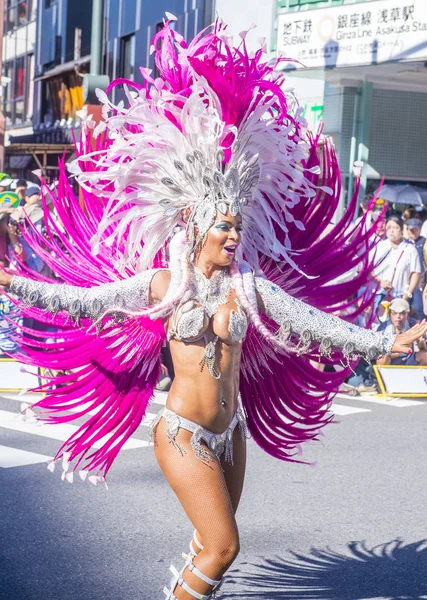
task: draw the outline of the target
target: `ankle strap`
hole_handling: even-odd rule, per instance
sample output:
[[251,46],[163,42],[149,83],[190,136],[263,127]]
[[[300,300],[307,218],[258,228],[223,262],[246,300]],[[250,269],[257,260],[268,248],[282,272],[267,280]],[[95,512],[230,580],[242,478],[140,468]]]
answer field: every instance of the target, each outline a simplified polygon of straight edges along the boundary
[[164,587],[163,592],[164,593],[166,597],[165,600],[177,600],[176,596],[174,595],[173,590],[170,590],[166,587]]
[[200,551],[204,549],[204,547],[200,542],[197,537],[197,533],[195,529],[193,536],[193,539]]
[[[207,595],[198,593],[189,586],[183,579],[181,575],[173,565],[171,565],[170,569],[172,573],[176,579],[175,588],[177,584],[185,591],[190,595],[197,600],[207,600],[211,599],[211,594]],[[176,598],[173,594],[170,599],[174,600]],[[171,590],[172,595],[175,590],[175,589]],[[170,590],[165,590],[168,592]]]
[[187,565],[190,571],[200,579],[209,585],[210,585],[214,587],[219,585],[220,584],[222,580],[214,580],[210,578],[205,575],[194,565],[192,556],[190,557]]
[[194,543],[201,552],[204,548],[204,547],[197,538],[196,531],[195,531],[193,535],[193,537],[189,544],[190,554],[187,554],[183,553],[182,556],[185,560],[188,560],[191,555],[194,559],[198,554],[198,553],[194,546]]

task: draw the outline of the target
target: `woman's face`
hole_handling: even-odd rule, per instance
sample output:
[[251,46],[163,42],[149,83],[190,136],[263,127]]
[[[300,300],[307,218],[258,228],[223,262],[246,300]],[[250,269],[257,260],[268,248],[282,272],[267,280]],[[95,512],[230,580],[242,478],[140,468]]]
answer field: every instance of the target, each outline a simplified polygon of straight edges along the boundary
[[388,239],[393,243],[399,243],[402,239],[402,231],[399,225],[394,221],[388,221],[386,225],[386,234]]
[[206,242],[203,247],[200,254],[199,259],[208,264],[220,266],[230,266],[235,256],[236,251],[241,241],[242,221],[240,214],[234,217],[228,212],[226,216],[218,211],[215,222],[208,232]]

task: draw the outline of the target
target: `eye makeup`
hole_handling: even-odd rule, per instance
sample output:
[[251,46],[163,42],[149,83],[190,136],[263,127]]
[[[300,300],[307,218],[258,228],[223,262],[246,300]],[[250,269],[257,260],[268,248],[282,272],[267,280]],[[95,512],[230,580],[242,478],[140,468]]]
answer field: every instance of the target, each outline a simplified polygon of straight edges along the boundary
[[[223,221],[214,226],[216,229],[227,230],[229,230],[235,226],[230,222],[228,221]],[[242,230],[242,225],[240,224],[236,226],[235,227],[236,231],[240,233]]]

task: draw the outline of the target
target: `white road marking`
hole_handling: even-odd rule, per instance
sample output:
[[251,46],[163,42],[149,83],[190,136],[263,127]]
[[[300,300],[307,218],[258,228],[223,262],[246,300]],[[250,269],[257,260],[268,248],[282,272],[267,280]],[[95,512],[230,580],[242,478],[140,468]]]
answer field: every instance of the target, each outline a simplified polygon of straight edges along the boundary
[[168,396],[168,392],[166,392],[156,391],[155,393],[153,402],[160,404],[164,406],[166,405],[167,398]]
[[[0,399],[4,398],[5,399],[15,400],[20,402],[24,402],[31,403],[36,401],[41,398],[41,394],[37,393],[30,393],[28,392],[23,394],[13,393],[0,393]],[[168,392],[155,391],[154,396],[152,402],[158,404],[165,405],[167,400]]]
[[[3,398],[30,405],[36,402],[41,399],[39,394],[26,395],[10,394],[9,395],[1,394],[0,399]],[[141,424],[142,427],[149,427],[157,415],[156,413],[147,412]],[[166,400],[167,394],[165,394],[165,398],[156,395],[153,401],[158,404],[165,404]],[[67,412],[77,413],[82,411],[84,409],[84,405],[73,408],[68,410]],[[95,409],[87,412],[87,415],[93,416],[97,413],[99,409]]]
[[371,412],[371,409],[369,409],[347,406],[333,403],[330,410],[335,414],[340,416],[344,416],[352,414],[367,412]]
[[[147,412],[143,420],[140,425],[140,426],[145,427],[149,427],[154,419],[157,415],[154,413]],[[76,413],[81,412],[84,408],[84,404],[83,406],[70,409],[68,412]],[[86,415],[90,415],[92,416],[96,415],[99,411],[99,407],[98,409],[92,410],[87,412]]]
[[[36,435],[43,438],[47,438],[60,441],[64,441],[76,432],[79,427],[69,424],[38,424],[34,419],[30,421],[22,421],[19,412],[20,405],[15,412],[0,410],[0,432],[2,428],[26,434]],[[0,444],[0,468],[9,468],[41,463],[48,463],[53,457],[6,446]],[[12,400],[18,403],[31,405],[41,398],[41,394],[27,393],[23,394],[13,393],[1,393],[0,399]],[[149,441],[136,439],[132,437],[124,444],[123,449],[132,449],[151,446]],[[167,393],[157,391],[152,404],[166,405]],[[140,425],[144,428],[148,428],[157,414],[149,411]],[[106,437],[94,444],[94,448],[99,448],[109,438]],[[82,406],[69,411],[76,413],[81,411]],[[89,411],[88,415],[96,414],[96,410]]]
[[42,397],[41,396],[41,395],[37,393],[27,393],[23,394],[13,393],[15,394],[9,393],[1,393],[0,395],[0,399],[6,399],[29,403],[29,404],[35,402]]
[[336,399],[340,400],[373,403],[380,404],[384,406],[391,406],[399,408],[405,408],[414,406],[427,405],[427,402],[425,401],[414,400],[401,398],[386,398],[386,399],[376,396],[350,396],[343,394],[337,394]]
[[426,402],[396,398],[392,398],[387,402],[387,406],[388,405],[400,408],[405,408],[413,406],[419,406],[424,405],[427,403]]
[[23,466],[33,464],[49,462],[53,457],[26,451],[1,445],[0,446],[0,468],[7,468]]
[[[18,415],[9,411],[0,410],[0,427],[14,431],[26,433],[60,441],[65,441],[77,431],[79,427],[69,424],[56,424],[52,425],[44,423],[40,424],[21,421]],[[123,449],[131,449],[150,446],[148,441],[131,438],[124,444]],[[108,435],[92,445],[95,448],[100,448],[108,438]]]

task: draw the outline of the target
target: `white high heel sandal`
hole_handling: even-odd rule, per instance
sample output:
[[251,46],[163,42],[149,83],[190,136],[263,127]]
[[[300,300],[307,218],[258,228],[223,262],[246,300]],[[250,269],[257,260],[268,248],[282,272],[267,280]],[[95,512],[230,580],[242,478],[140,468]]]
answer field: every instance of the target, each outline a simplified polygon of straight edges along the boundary
[[[203,574],[193,563],[193,556],[189,556],[189,557],[181,572],[178,572],[176,568],[171,564],[170,570],[173,575],[170,585],[170,589],[164,588],[164,592],[166,596],[165,600],[178,600],[174,594],[177,586],[178,585],[194,598],[197,600],[212,600],[216,597],[216,593],[219,591],[223,581],[222,579],[218,581],[212,579]],[[213,587],[212,592],[208,595],[198,593],[186,584],[182,576],[186,568],[187,568],[197,577],[209,585]]]

